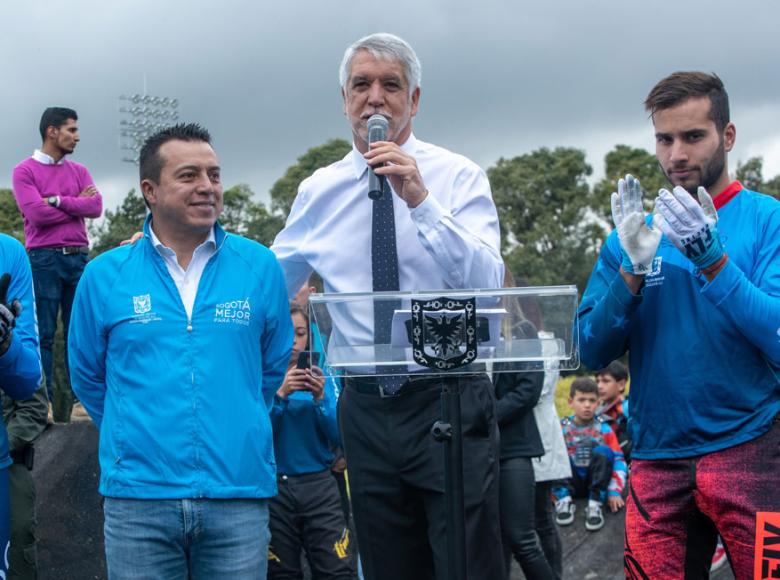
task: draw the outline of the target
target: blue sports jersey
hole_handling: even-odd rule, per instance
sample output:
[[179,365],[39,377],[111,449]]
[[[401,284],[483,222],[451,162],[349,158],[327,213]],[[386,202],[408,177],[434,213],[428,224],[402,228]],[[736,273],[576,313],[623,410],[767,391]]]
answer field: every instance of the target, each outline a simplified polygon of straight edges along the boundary
[[754,439],[769,430],[773,416],[780,412],[780,201],[744,188],[736,181],[714,199],[719,214],[718,229],[730,260],[710,284],[666,237],[662,237],[652,268],[638,297],[631,294],[619,274],[621,248],[614,230],[605,242],[581,302],[579,324],[581,359],[591,368],[600,369],[629,350],[632,382],[630,391],[631,417],[629,431],[633,445],[632,458],[653,459],[690,457],[720,450]]

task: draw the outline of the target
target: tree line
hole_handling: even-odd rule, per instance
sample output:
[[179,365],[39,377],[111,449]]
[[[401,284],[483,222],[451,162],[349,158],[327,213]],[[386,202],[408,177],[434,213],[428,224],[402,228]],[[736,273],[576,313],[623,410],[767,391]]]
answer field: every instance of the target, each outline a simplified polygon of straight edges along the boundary
[[[605,157],[605,177],[591,187],[587,181],[593,170],[586,160],[585,151],[573,147],[542,148],[508,159],[500,158],[487,172],[498,212],[502,237],[502,254],[509,267],[524,284],[532,286],[574,284],[583,291],[599,250],[611,227],[610,196],[618,179],[628,172],[639,177],[646,192],[648,210],[659,188],[669,186],[652,153],[640,148],[617,144]],[[239,184],[224,190],[224,207],[220,221],[227,231],[239,234],[269,246],[284,224],[293,202],[300,182],[316,170],[342,158],[351,150],[351,144],[342,139],[334,139],[306,151],[271,187],[269,205],[257,200],[249,185]],[[141,194],[133,188],[115,210],[106,209],[103,220],[93,222],[89,227],[93,256],[111,249],[141,229],[147,210]],[[759,156],[737,164],[735,176],[746,188],[769,194],[780,199],[780,174],[766,181],[763,176],[763,160]],[[23,241],[23,222],[11,190],[0,188],[0,230]],[[60,339],[55,351],[55,377],[62,377],[64,373]]]
[[[646,192],[648,211],[658,188],[669,187],[653,155],[644,149],[617,144],[605,157],[605,177],[591,187],[588,182],[592,169],[583,150],[570,147],[542,148],[509,159],[501,158],[487,171],[499,216],[502,238],[502,254],[513,272],[529,285],[575,284],[582,291],[603,240],[611,228],[610,195],[618,178],[627,173],[639,176]],[[258,241],[269,246],[284,224],[293,202],[300,182],[316,170],[342,158],[352,147],[344,139],[334,139],[306,151],[271,187],[269,205],[255,199],[255,193],[247,184],[239,184],[224,190],[224,207],[220,221],[227,230]],[[141,194],[133,188],[115,210],[107,209],[102,220],[93,222],[89,228],[94,256],[117,246],[141,227],[147,211]],[[763,176],[763,160],[759,156],[737,164],[735,176],[746,188],[770,194],[780,200],[780,174],[766,181]],[[0,230],[23,241],[23,222],[10,189],[0,189]]]

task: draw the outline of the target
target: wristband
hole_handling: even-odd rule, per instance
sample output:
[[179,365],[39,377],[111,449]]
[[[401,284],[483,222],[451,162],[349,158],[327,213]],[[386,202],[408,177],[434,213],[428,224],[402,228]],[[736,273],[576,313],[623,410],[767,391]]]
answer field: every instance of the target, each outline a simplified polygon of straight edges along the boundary
[[723,267],[728,260],[728,256],[725,252],[715,263],[708,267],[700,270],[699,271],[702,275],[707,276],[712,274],[719,270],[722,266]]

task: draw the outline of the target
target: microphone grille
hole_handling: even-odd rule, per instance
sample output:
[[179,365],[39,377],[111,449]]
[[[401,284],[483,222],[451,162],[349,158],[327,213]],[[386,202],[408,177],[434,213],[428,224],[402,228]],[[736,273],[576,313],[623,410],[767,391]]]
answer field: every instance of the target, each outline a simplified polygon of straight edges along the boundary
[[388,123],[387,118],[380,114],[373,114],[368,120],[368,126],[367,124],[369,130],[381,128],[386,132],[388,127]]

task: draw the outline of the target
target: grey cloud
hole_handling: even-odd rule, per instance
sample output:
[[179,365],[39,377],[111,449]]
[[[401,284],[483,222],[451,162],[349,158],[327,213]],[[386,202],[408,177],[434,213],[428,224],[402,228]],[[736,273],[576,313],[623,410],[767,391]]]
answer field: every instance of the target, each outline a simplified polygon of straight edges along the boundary
[[[110,184],[108,205],[114,205],[136,181],[135,167],[122,162],[118,142],[117,96],[142,90],[145,74],[149,93],[179,97],[181,118],[202,122],[212,131],[228,185],[246,181],[261,195],[303,151],[332,137],[350,137],[341,109],[336,70],[345,46],[360,36],[380,29],[396,33],[411,41],[423,62],[423,99],[415,127],[419,137],[464,153],[486,167],[502,156],[514,156],[541,145],[572,144],[588,150],[597,173],[603,160],[592,157],[608,139],[651,147],[653,139],[636,139],[647,124],[641,102],[654,81],[675,70],[697,68],[720,73],[731,94],[735,121],[755,110],[778,110],[776,63],[780,52],[774,36],[780,6],[754,0],[735,5],[724,0],[644,3],[621,0],[562,1],[539,3],[493,0],[478,2],[430,0],[299,2],[182,1],[105,2],[74,0],[68,3],[3,3],[0,14],[5,29],[0,41],[4,141],[0,146],[0,186],[9,186],[11,169],[38,145],[36,126],[43,107],[53,104],[73,106],[81,115],[82,141],[74,158],[88,165],[98,183]],[[777,124],[752,122],[739,138],[768,142],[780,139]]]

